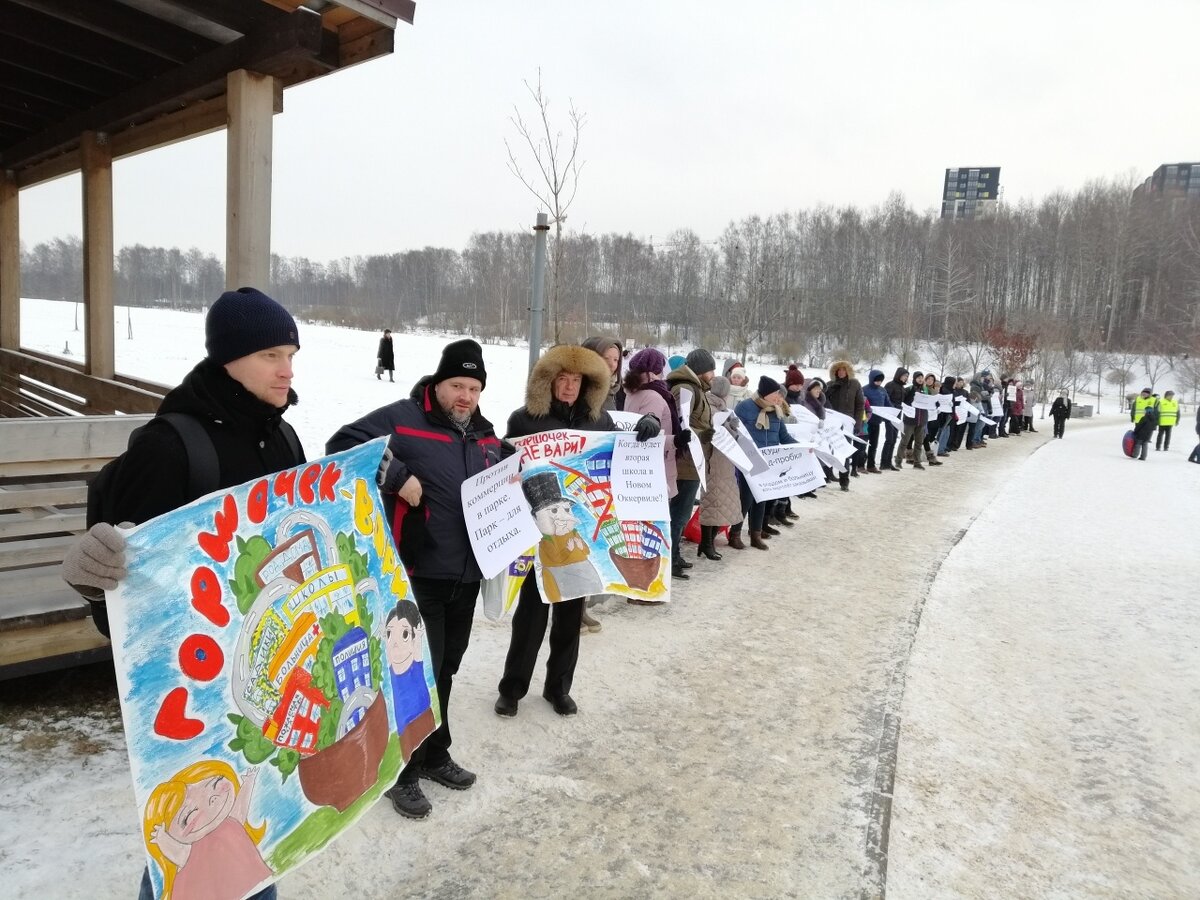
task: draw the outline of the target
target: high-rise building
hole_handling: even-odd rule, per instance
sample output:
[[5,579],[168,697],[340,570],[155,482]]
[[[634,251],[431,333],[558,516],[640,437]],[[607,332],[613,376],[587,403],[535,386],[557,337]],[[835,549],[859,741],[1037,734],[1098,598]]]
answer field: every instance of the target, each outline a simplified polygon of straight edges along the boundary
[[1179,197],[1185,196],[1200,197],[1200,162],[1161,164],[1146,181],[1135,190],[1135,195],[1148,196]]
[[942,218],[971,219],[993,212],[998,202],[1000,173],[1000,167],[988,167],[968,168],[946,168],[941,213]]

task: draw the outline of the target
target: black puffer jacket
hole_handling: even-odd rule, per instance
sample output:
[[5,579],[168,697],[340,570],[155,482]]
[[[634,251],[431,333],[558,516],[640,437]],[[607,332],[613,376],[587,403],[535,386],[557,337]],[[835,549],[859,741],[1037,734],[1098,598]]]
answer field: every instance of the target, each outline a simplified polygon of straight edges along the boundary
[[906,389],[906,385],[900,381],[900,377],[910,374],[908,368],[900,367],[896,369],[892,382],[888,382],[884,388],[893,406],[899,409],[904,401],[904,397]]
[[[199,420],[210,437],[219,462],[219,488],[230,487],[305,463],[303,451],[296,455],[280,427],[284,410],[269,405],[254,397],[220,365],[204,359],[185,378],[182,383],[165,396],[158,413],[187,413]],[[183,506],[198,498],[190,493],[187,450],[177,431],[169,425],[153,420],[137,434],[112,475],[105,490],[102,517],[104,521],[140,523]],[[107,635],[107,615],[103,603],[92,602],[96,627]],[[289,406],[296,402],[295,393],[289,393]]]
[[[476,410],[466,428],[460,431],[436,402],[431,376],[425,376],[413,387],[409,398],[380,408],[338,430],[325,445],[328,453],[338,452],[387,434],[395,462],[388,472],[388,483],[381,492],[393,524],[393,534],[405,566],[413,576],[474,582],[483,579],[469,541],[462,505],[460,487],[465,480],[499,461],[506,455],[491,423]],[[413,508],[395,493],[414,474],[422,486],[421,504]]]

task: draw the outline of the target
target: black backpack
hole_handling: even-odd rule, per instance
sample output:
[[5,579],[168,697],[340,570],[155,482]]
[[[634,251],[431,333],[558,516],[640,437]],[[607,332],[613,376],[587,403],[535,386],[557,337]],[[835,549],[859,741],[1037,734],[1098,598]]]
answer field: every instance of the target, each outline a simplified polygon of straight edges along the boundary
[[[175,430],[185,447],[188,463],[188,493],[193,498],[199,498],[218,489],[220,485],[218,457],[210,436],[198,418],[188,413],[161,413],[151,422],[133,431],[126,446],[131,446],[143,429],[157,421],[165,422]],[[107,489],[124,459],[123,453],[103,466],[89,485],[86,523],[88,528],[99,522],[117,523],[106,498]],[[296,460],[302,457],[298,438],[290,423],[280,420],[280,429]]]

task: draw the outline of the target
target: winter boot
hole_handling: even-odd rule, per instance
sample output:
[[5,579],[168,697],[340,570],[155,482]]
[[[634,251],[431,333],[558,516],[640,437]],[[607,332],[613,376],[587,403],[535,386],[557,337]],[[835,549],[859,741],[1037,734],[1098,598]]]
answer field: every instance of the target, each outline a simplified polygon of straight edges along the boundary
[[919,470],[924,471],[926,467],[922,464],[919,458],[911,462],[911,467],[915,470]]
[[781,508],[777,508],[772,517],[776,525],[777,524],[789,528],[794,527],[794,522],[788,519],[786,515]]
[[756,531],[750,531],[751,541],[751,546],[760,550],[768,550],[770,546],[763,540],[763,536],[762,532]]
[[581,634],[588,633],[596,633],[601,631],[602,625],[600,622],[590,615],[585,607],[582,612],[581,627]]
[[710,560],[715,561],[722,559],[722,555],[715,550],[715,537],[717,530],[717,526],[705,526],[701,525],[701,541],[698,548],[697,555],[699,556],[703,555]]
[[767,538],[779,535],[781,533],[778,529],[774,528],[764,520],[764,522],[760,533],[762,537]]
[[932,448],[926,451],[927,461],[928,465],[933,466],[940,466],[944,464],[941,461],[937,459],[937,455]]
[[866,471],[871,474],[881,474],[881,470],[873,463],[870,463],[867,468]]
[[730,526],[727,536],[728,546],[736,550],[741,550],[745,549],[745,545],[741,538],[743,523],[739,521],[736,525]]

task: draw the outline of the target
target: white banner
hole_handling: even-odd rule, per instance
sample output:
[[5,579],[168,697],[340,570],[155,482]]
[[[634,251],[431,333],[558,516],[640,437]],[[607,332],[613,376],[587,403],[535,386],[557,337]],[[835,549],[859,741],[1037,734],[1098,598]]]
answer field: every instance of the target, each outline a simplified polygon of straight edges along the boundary
[[903,416],[907,418],[915,418],[916,412],[915,407],[909,404],[903,403],[901,409]]
[[767,465],[767,471],[749,476],[747,482],[757,502],[761,502],[806,493],[824,484],[823,473],[819,479],[814,473],[814,468],[807,460],[811,452],[790,444],[760,448],[760,452]]
[[901,411],[894,407],[880,407],[872,406],[872,415],[877,416],[894,425],[898,425],[900,421]]
[[919,392],[914,394],[913,406],[917,409],[920,409],[932,412],[937,408],[937,395],[922,393]]
[[995,417],[1002,417],[1004,413],[1003,406],[1003,401],[998,392],[992,394],[990,400],[990,405],[991,415]]
[[621,520],[659,521],[669,520],[668,499],[668,488],[665,477],[664,450],[665,436],[660,436],[645,442],[640,442],[632,435],[622,434],[617,436],[613,451],[611,474],[611,487],[615,516]]
[[730,460],[736,468],[744,472],[752,471],[753,464],[742,447],[726,427],[721,426],[714,429],[713,446]]
[[750,469],[742,471],[747,475],[755,475],[765,472],[768,467],[761,454],[759,449],[745,429],[740,429],[736,436],[737,445],[744,453],[750,463]]
[[628,432],[633,431],[638,421],[642,418],[642,414],[614,410],[609,412],[609,416],[617,427],[617,430]]
[[[698,435],[693,431],[687,448],[697,472],[702,490],[706,488],[706,462],[701,442]],[[691,429],[692,393],[688,390],[681,390],[679,398],[679,406],[680,416],[685,428]]]
[[464,481],[461,486],[461,498],[468,534],[476,560],[485,578],[490,578],[498,574],[530,547],[538,543],[542,536],[536,524],[529,504],[522,490],[519,473],[521,454],[515,454]]

